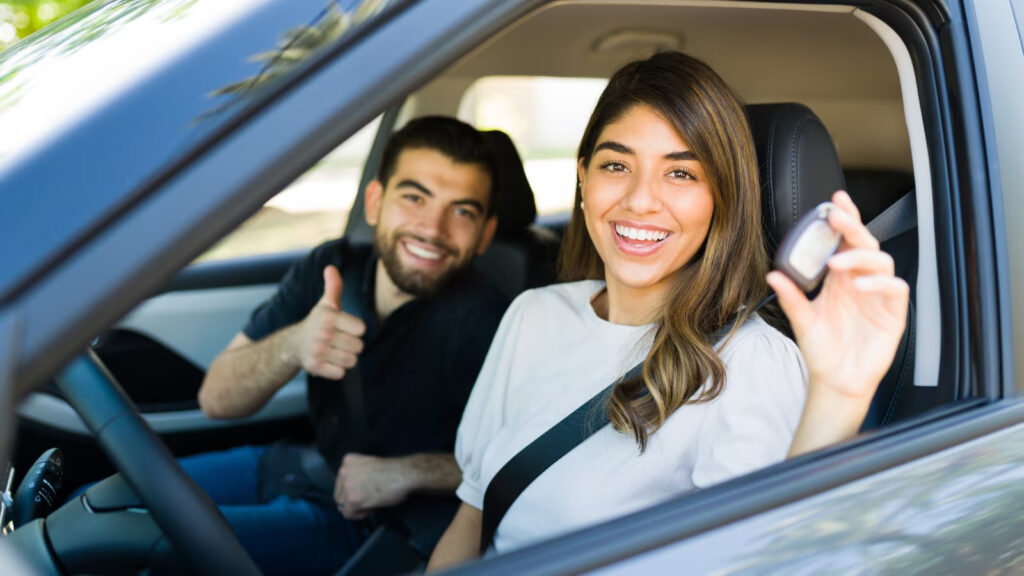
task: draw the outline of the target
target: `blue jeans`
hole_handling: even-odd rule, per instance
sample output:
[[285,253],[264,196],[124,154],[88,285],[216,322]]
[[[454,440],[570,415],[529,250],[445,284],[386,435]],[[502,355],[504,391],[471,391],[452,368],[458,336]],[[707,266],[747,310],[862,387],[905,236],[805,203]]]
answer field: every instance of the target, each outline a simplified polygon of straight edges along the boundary
[[269,501],[261,501],[259,493],[260,459],[266,447],[244,446],[223,451],[193,455],[179,460],[182,467],[216,502],[243,546],[265,574],[327,574],[335,572],[357,549],[363,538],[358,527],[346,519],[332,506],[317,502],[278,496]]

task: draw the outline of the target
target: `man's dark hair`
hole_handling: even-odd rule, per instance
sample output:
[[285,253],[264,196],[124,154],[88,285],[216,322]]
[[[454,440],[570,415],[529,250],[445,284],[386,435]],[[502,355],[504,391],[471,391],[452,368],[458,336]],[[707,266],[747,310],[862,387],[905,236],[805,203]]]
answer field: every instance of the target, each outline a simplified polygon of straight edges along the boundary
[[487,208],[487,216],[494,216],[498,203],[497,193],[498,185],[496,160],[493,151],[479,131],[467,124],[454,118],[441,116],[425,116],[411,121],[391,136],[384,150],[378,172],[378,179],[385,188],[389,179],[393,176],[398,157],[403,150],[418,148],[436,150],[458,163],[480,165],[491,178],[490,196]]

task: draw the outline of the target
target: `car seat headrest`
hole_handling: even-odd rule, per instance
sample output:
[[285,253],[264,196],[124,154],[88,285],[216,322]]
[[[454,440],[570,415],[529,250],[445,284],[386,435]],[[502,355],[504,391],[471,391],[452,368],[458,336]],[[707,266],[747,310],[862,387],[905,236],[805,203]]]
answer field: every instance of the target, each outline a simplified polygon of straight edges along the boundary
[[802,215],[819,203],[829,200],[836,190],[845,189],[844,177],[836,149],[823,123],[808,107],[796,103],[747,105],[746,109],[758,157],[762,194],[762,217],[770,258],[775,252],[784,235]]
[[484,138],[492,148],[496,162],[496,181],[498,204],[496,213],[499,219],[497,236],[504,237],[517,234],[531,225],[535,220],[537,212],[533,191],[526,176],[520,156],[511,138],[503,131],[493,130],[481,132]]

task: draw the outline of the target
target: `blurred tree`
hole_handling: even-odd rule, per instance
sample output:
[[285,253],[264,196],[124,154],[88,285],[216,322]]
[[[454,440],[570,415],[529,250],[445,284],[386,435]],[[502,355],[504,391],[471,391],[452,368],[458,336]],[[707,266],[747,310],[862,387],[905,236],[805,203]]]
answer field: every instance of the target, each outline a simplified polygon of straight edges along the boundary
[[0,50],[31,34],[50,23],[79,8],[94,0],[0,0]]

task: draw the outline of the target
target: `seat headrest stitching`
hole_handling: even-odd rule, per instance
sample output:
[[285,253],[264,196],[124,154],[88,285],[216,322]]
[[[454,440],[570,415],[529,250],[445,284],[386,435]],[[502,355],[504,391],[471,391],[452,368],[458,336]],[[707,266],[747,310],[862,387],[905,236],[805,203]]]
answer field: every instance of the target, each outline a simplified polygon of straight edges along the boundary
[[792,192],[791,196],[792,218],[792,223],[795,224],[800,217],[799,210],[800,184],[799,171],[799,140],[802,135],[803,128],[807,121],[811,119],[807,114],[798,119],[790,144],[791,158],[791,168]]
[[[767,157],[767,181],[763,183],[762,190],[766,186],[769,192],[769,208],[770,230],[773,236],[777,227],[777,220],[775,210],[775,196],[774,173],[773,158],[775,131],[777,123],[773,116],[769,126],[769,131]],[[773,241],[777,244],[780,239],[774,238]]]

